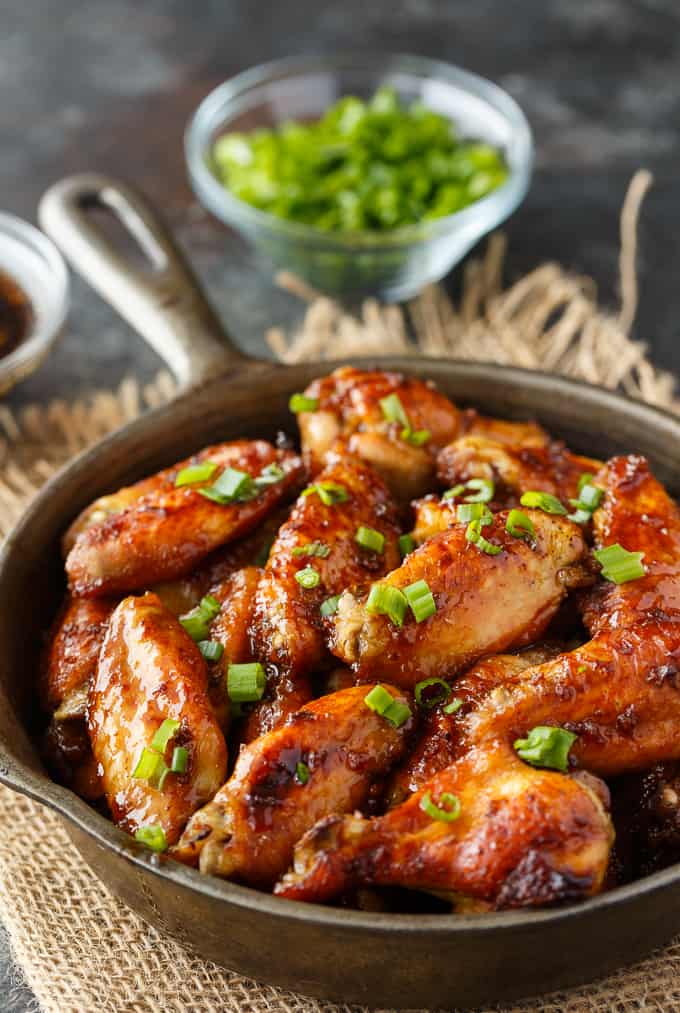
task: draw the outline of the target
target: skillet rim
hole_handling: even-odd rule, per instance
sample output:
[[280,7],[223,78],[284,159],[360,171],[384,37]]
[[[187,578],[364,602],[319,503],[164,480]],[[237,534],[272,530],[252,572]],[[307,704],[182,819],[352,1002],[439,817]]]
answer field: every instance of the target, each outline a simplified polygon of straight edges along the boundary
[[[477,914],[411,914],[368,912],[290,900],[211,876],[206,876],[171,859],[159,857],[126,834],[70,790],[53,781],[44,770],[34,769],[13,756],[11,746],[0,736],[0,783],[52,809],[105,849],[130,862],[140,873],[150,872],[164,881],[198,893],[213,901],[230,904],[262,914],[346,930],[354,928],[385,934],[419,935],[423,933],[488,935],[496,930],[570,922],[609,908],[625,907],[632,900],[647,895],[650,903],[655,895],[680,881],[680,862],[652,874],[575,903],[554,908],[502,911]],[[16,543],[53,492],[125,436],[134,437],[154,419],[161,419],[208,387],[248,381],[248,371],[256,371],[261,377],[267,373],[301,372],[319,375],[346,364],[369,369],[457,374],[458,378],[495,379],[530,394],[551,388],[556,396],[576,392],[591,405],[622,407],[643,426],[655,419],[676,430],[675,436],[680,441],[680,419],[669,411],[610,389],[548,372],[482,362],[415,355],[357,357],[282,365],[273,361],[251,360],[180,393],[178,397],[128,422],[67,462],[42,487],[0,548],[0,586]]]

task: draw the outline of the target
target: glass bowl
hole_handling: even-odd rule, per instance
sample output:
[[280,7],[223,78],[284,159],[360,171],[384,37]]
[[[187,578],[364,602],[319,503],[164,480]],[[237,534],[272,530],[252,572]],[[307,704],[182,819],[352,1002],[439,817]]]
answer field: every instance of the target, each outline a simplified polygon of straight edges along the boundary
[[[202,101],[188,125],[184,141],[190,179],[200,202],[220,220],[239,231],[269,265],[292,272],[316,288],[335,297],[376,296],[386,300],[404,299],[446,274],[482,236],[508,217],[524,198],[530,179],[533,156],[531,131],[524,114],[510,96],[489,81],[445,63],[418,56],[359,52],[289,58],[255,67],[221,84]],[[503,151],[510,173],[504,184],[470,206],[445,217],[387,231],[332,232],[274,217],[234,197],[217,178],[212,165],[212,145],[220,135],[229,131],[249,131],[291,120],[314,121],[339,98],[349,94],[368,99],[382,84],[391,87],[406,104],[416,100],[455,121],[461,136],[485,141]]]
[[12,352],[0,358],[0,394],[4,393],[16,383],[39,367],[62,330],[69,306],[69,278],[65,263],[55,245],[38,229],[14,215],[0,212],[0,271],[14,280],[27,296],[32,311],[28,332],[20,343]]

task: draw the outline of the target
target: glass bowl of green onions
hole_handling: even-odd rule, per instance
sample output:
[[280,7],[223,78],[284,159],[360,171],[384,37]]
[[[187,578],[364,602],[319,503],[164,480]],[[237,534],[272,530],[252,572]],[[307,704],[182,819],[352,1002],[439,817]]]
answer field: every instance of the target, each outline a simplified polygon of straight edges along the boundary
[[528,189],[534,152],[529,124],[512,98],[494,84],[453,66],[423,57],[358,52],[290,58],[251,69],[220,85],[203,100],[187,128],[185,143],[190,179],[200,202],[224,223],[241,233],[269,268],[289,270],[315,288],[333,297],[349,299],[371,295],[386,300],[406,299],[445,275],[481,237],[513,213]]

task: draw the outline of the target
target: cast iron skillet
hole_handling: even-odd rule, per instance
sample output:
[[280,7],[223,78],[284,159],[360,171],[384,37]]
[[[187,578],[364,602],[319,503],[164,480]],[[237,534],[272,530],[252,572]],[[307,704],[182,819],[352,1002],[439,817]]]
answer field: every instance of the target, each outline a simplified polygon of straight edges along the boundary
[[[575,906],[477,916],[373,914],[286,901],[207,876],[150,853],[71,793],[46,777],[33,741],[35,654],[65,584],[57,546],[60,534],[77,512],[95,497],[175,461],[211,441],[247,436],[273,437],[279,428],[296,429],[287,407],[289,395],[332,367],[327,363],[284,368],[250,360],[230,346],[173,243],[138,196],[109,179],[87,176],[65,181],[47,194],[41,208],[42,224],[85,277],[156,347],[188,390],[175,401],[135,421],[77,458],[45,487],[7,541],[0,557],[0,780],[59,812],[84,859],[108,886],[147,921],[195,948],[200,954],[250,976],[311,995],[386,1007],[448,1007],[497,1002],[585,981],[634,960],[680,928],[680,870],[677,866]],[[537,419],[579,451],[604,456],[628,450],[646,454],[659,478],[680,492],[680,423],[670,415],[608,392],[550,376],[515,369],[417,358],[362,360],[361,365],[402,370],[433,380],[455,401],[500,416]],[[151,264],[146,271],[134,270],[112,251],[90,221],[87,210],[98,204],[112,209],[145,250]]]

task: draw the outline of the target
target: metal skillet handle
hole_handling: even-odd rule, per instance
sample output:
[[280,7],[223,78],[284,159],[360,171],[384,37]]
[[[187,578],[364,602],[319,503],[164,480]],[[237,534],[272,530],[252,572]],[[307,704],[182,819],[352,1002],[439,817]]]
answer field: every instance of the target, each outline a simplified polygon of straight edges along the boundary
[[[40,202],[38,213],[41,226],[90,285],[130,323],[167,363],[182,387],[190,386],[249,359],[230,342],[214,311],[207,301],[194,274],[168,231],[140,194],[123,183],[100,174],[83,174],[66,178],[49,189]],[[148,267],[137,267],[115,248],[97,224],[91,212],[96,209],[105,209],[112,214],[145,255]]]

